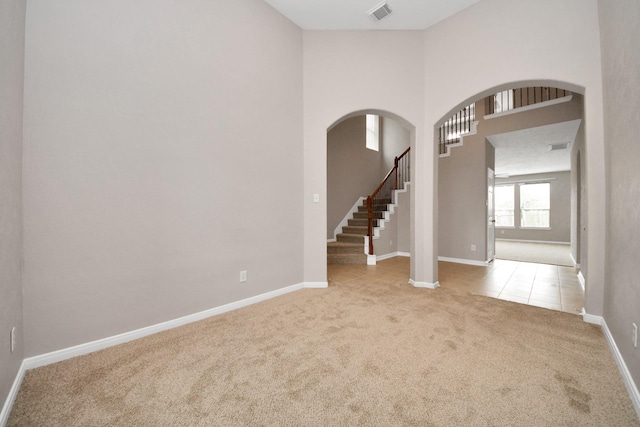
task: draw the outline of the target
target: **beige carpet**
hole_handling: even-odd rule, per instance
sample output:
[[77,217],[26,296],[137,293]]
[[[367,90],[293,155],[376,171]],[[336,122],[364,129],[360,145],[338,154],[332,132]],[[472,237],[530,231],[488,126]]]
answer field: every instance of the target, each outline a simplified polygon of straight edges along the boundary
[[571,249],[570,244],[557,244],[496,240],[495,243],[495,250],[496,258],[501,259],[535,263],[566,266],[573,267],[574,264],[570,254]]
[[303,290],[232,312],[119,346],[27,372],[9,420],[9,426],[245,426],[357,426],[636,426],[640,424],[599,326],[584,323],[579,316],[469,294],[463,290],[466,276],[441,277],[442,287],[435,291],[408,286],[408,260],[397,257],[374,266],[330,266],[330,288]]

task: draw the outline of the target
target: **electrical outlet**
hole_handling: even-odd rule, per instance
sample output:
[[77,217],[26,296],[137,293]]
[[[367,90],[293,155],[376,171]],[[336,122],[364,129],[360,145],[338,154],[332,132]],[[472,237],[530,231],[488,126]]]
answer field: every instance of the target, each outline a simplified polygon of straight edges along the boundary
[[14,327],[12,327],[10,334],[10,349],[11,353],[13,353],[15,349],[15,332],[16,328]]
[[633,327],[632,338],[633,345],[635,349],[636,348],[638,347],[637,334],[638,336],[638,328],[636,324],[637,323],[632,323]]
[[393,241],[391,239],[389,243],[390,245],[391,247],[393,245]]
[[476,245],[471,245],[471,251],[476,251]]
[[240,282],[246,282],[247,280],[247,271],[240,271]]

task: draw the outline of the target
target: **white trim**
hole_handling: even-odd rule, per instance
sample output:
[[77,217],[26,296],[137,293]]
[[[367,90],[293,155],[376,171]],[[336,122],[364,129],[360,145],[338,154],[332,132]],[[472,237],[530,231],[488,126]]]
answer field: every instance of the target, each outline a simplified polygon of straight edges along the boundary
[[342,233],[342,226],[348,226],[348,220],[353,218],[353,213],[358,212],[358,206],[361,206],[366,199],[366,197],[360,197],[352,207],[351,209],[345,216],[339,224],[334,230],[333,239],[326,240],[329,242],[333,241],[333,242],[337,241],[337,234]]
[[572,101],[572,94],[564,97],[529,105],[522,107],[515,108],[507,111],[485,115],[484,118],[486,120],[526,111],[532,110],[562,103]]
[[335,238],[331,238],[333,239],[327,239],[327,243],[330,243],[335,242],[338,240]]
[[448,144],[445,145],[446,152],[442,154],[439,154],[439,158],[450,157],[452,148],[462,146],[463,144],[464,137],[473,135],[477,134],[477,126],[479,123],[479,121],[472,121],[471,124],[471,128],[470,132],[460,135],[460,140],[458,143]]
[[[572,253],[570,251],[570,257],[574,265],[574,268],[578,269],[580,268],[580,264],[576,262],[576,261]],[[584,288],[583,286],[583,290],[584,292]]]
[[366,254],[367,258],[367,265],[376,265],[377,259],[376,255],[374,255]]
[[438,281],[434,282],[435,283],[425,282],[419,282],[412,280],[414,279],[409,279],[409,283],[413,286],[417,288],[422,288],[435,289],[439,287],[440,286]]
[[328,282],[302,282],[303,288],[314,289],[321,289],[328,288]]
[[601,327],[617,365],[637,414],[640,419],[640,393],[621,354],[609,329],[604,319],[602,318]]
[[482,261],[463,259],[446,257],[438,256],[438,261],[452,262],[455,263],[471,265],[478,266],[487,266],[489,262],[485,261]]
[[585,278],[582,273],[582,271],[579,271],[577,276],[583,292],[585,292],[586,282]]
[[325,282],[307,282],[286,287],[258,295],[210,309],[175,319],[113,336],[28,358],[24,359],[25,369],[32,369],[83,355],[154,334],[163,331],[241,308],[279,296],[308,287],[316,283],[327,283]]
[[8,422],[9,416],[14,403],[23,380],[26,372],[26,367],[25,360],[23,360],[17,373],[11,388],[0,413],[0,426],[5,426]]
[[[554,241],[531,240],[516,239],[500,238],[495,238],[496,241],[508,241],[512,242],[529,243],[538,243],[551,244],[566,245],[570,245],[570,242]],[[530,229],[536,229],[540,230],[542,228],[527,228]]]
[[403,257],[410,257],[410,253],[406,252],[394,252],[390,253],[381,255],[376,255],[376,261],[380,261],[400,256]]
[[586,313],[586,311],[583,307],[582,312],[583,321],[587,323],[598,325],[602,325],[604,321],[604,319],[600,316],[593,315]]

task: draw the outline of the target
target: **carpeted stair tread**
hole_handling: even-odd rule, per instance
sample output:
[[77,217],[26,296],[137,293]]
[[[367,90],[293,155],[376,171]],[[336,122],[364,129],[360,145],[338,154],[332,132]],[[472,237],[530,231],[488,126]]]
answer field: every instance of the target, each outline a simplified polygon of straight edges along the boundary
[[343,228],[342,226],[343,233],[347,234],[364,235],[368,235],[368,227],[366,226],[344,226]]
[[364,265],[367,261],[367,257],[365,253],[355,254],[345,254],[339,253],[341,254],[327,254],[327,264],[360,264]]
[[363,244],[364,242],[364,235],[354,234],[344,233],[340,233],[336,235],[338,243],[339,242],[344,242],[359,243]]
[[363,254],[364,250],[363,243],[341,242],[329,242],[327,245],[327,254]]

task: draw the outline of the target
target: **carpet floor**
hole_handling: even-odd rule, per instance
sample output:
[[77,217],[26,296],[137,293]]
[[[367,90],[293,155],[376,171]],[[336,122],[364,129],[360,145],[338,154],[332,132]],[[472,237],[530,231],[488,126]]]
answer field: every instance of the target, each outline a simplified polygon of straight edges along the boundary
[[372,266],[329,266],[329,289],[304,289],[251,306],[80,357],[28,371],[10,416],[8,426],[260,426],[463,426],[640,426],[639,422],[600,327],[584,323],[579,316],[471,294],[455,286],[474,278],[450,271],[437,290],[418,289],[408,285],[409,264],[406,258],[394,258]]
[[495,250],[496,258],[500,259],[518,261],[574,267],[574,264],[570,254],[571,250],[570,244],[524,242],[500,240],[495,240]]

